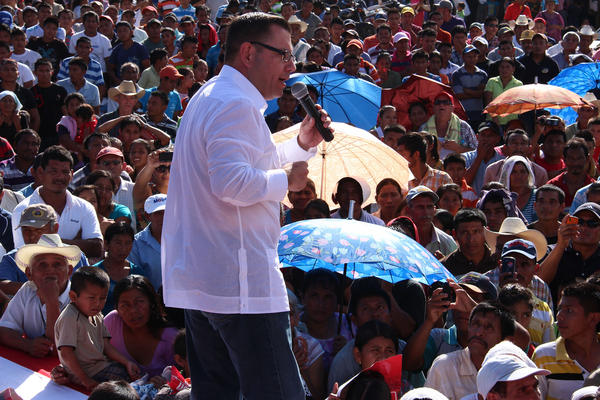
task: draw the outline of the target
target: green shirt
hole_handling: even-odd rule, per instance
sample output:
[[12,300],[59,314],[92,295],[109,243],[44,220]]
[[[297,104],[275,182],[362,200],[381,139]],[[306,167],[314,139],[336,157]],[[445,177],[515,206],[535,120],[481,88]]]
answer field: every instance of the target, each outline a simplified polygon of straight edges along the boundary
[[[522,86],[524,84],[513,76],[506,86],[503,86],[502,82],[499,76],[489,79],[485,87],[484,92],[492,92],[492,100],[494,99],[505,91],[514,87]],[[518,118],[518,115],[513,114],[503,117],[498,117],[498,121],[499,125],[504,125],[510,121]]]

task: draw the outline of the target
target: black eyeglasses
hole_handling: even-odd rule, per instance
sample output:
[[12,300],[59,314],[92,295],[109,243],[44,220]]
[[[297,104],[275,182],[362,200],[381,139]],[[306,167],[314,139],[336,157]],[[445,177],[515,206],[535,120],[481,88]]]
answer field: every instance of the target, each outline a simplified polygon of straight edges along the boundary
[[597,228],[599,225],[600,227],[600,221],[596,220],[586,220],[579,218],[578,223],[579,226],[586,226],[590,228]]
[[435,102],[434,100],[434,105],[438,105],[436,106],[443,105],[448,105],[452,104],[450,100],[436,100]]
[[156,171],[161,172],[159,173],[164,173],[168,171],[170,172],[170,166],[164,165],[158,165],[160,166],[156,167]]
[[288,50],[286,49],[287,50],[278,49],[269,45],[256,41],[250,41],[251,44],[257,45],[281,55],[282,57],[282,61],[287,64],[290,60],[295,63],[295,58],[292,53]]

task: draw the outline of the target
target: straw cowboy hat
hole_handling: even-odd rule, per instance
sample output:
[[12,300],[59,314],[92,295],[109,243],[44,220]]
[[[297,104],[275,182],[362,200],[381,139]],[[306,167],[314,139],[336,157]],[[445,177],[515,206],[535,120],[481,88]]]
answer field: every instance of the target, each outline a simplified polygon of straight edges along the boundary
[[298,24],[300,27],[301,32],[305,32],[307,30],[308,26],[309,25],[305,22],[299,19],[296,15],[292,15],[288,20],[288,25]]
[[117,97],[119,94],[130,95],[135,95],[138,100],[145,95],[145,90],[140,87],[132,81],[126,80],[121,82],[119,86],[110,88],[108,91],[108,95],[111,100],[117,101]]
[[24,272],[28,268],[35,257],[42,254],[57,254],[65,257],[70,265],[74,266],[80,261],[81,255],[81,251],[78,246],[64,244],[58,234],[43,234],[37,244],[31,244],[25,245],[18,250],[15,257],[17,266]]
[[508,22],[510,28],[514,30],[516,25],[523,26],[527,26],[528,28],[526,29],[533,29],[534,25],[535,24],[533,20],[522,14],[518,16],[516,20],[512,20]]
[[487,227],[484,230],[484,234],[487,244],[493,252],[496,247],[497,238],[500,236],[508,237],[509,236],[515,236],[532,242],[536,248],[537,258],[538,261],[544,257],[547,251],[547,241],[544,235],[539,231],[532,229],[528,229],[522,220],[516,217],[508,217],[504,219],[499,231],[499,232],[490,231]]

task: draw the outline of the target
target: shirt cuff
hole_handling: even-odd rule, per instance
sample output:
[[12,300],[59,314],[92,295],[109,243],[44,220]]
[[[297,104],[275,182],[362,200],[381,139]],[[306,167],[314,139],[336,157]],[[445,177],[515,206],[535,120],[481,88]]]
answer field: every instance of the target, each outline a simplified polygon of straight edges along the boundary
[[266,171],[267,183],[267,193],[266,198],[273,201],[280,202],[283,200],[287,193],[288,189],[288,180],[286,171],[282,169],[275,169]]
[[280,156],[281,164],[284,165],[291,162],[298,161],[307,161],[315,155],[317,151],[317,147],[312,147],[307,151],[301,148],[298,142],[297,136],[294,136],[293,138],[283,143],[278,146],[278,152]]

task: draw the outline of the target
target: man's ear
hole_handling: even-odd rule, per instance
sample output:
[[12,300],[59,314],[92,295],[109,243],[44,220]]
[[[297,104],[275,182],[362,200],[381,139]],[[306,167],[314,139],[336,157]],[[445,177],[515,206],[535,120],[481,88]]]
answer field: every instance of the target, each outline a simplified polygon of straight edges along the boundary
[[361,365],[361,355],[359,349],[356,347],[354,347],[353,350],[353,356],[357,364]]
[[25,272],[26,275],[28,280],[31,280],[32,279],[32,275],[31,272],[30,267],[26,267]]
[[69,298],[71,302],[75,302],[75,300],[76,300],[78,296],[77,295],[75,291],[71,290],[69,292]]

